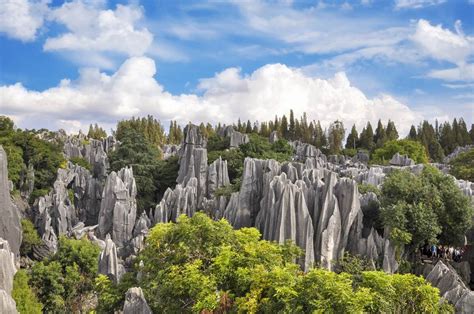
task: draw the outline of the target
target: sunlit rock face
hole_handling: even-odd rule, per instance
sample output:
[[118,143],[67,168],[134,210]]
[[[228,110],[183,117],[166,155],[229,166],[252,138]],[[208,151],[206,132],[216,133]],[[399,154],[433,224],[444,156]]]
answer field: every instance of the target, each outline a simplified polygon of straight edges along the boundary
[[14,276],[17,270],[15,266],[15,260],[14,253],[10,250],[9,242],[1,238],[0,239],[0,313],[17,313],[16,306],[15,302],[11,296],[13,285]]
[[10,249],[14,253],[15,257],[19,257],[19,251],[22,239],[22,230],[20,220],[20,216],[16,207],[12,204],[10,196],[10,185],[8,179],[8,171],[7,154],[0,144],[0,237],[8,241]]
[[123,314],[152,314],[151,310],[147,303],[142,290],[140,287],[131,287],[126,293],[125,297],[125,301],[123,309]]

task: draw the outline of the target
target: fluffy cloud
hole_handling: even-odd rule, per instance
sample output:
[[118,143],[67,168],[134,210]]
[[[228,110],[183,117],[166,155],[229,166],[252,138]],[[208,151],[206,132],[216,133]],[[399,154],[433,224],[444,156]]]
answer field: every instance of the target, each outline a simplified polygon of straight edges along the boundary
[[434,70],[428,73],[428,77],[451,81],[470,81],[474,80],[474,64],[468,64],[469,57],[473,55],[474,49],[474,38],[464,34],[460,20],[456,21],[455,26],[456,34],[447,29],[444,29],[441,25],[433,26],[427,21],[422,19],[418,21],[416,32],[411,39],[422,48],[425,54],[435,59],[452,63],[457,65],[457,68],[452,68],[440,70]]
[[443,3],[447,1],[445,0],[396,0],[395,3],[395,8],[398,9],[417,9],[429,6],[438,5]]
[[141,7],[118,5],[115,10],[102,10],[100,4],[90,3],[86,4],[80,0],[64,3],[60,8],[53,10],[50,16],[51,19],[65,26],[70,31],[56,37],[48,38],[43,46],[46,51],[56,51],[60,50],[92,52],[110,52],[134,56],[142,55],[147,51],[153,40],[153,35],[145,28],[137,28],[136,25],[143,15]]
[[83,69],[76,81],[63,80],[57,87],[38,92],[27,89],[19,83],[0,87],[0,105],[5,113],[19,117],[21,124],[27,124],[34,119],[38,124],[42,121],[61,121],[60,125],[47,125],[51,127],[63,126],[70,120],[72,125],[86,125],[93,120],[112,126],[116,120],[134,115],[153,114],[164,122],[171,119],[175,119],[184,124],[190,121],[198,122],[202,121],[230,123],[235,122],[239,117],[243,120],[264,120],[273,119],[275,115],[287,114],[291,108],[298,114],[307,113],[309,118],[321,120],[325,126],[336,119],[343,120],[347,127],[355,123],[359,128],[369,120],[374,122],[378,119],[395,121],[403,134],[412,123],[418,123],[421,116],[387,94],[370,100],[358,89],[352,86],[344,73],[338,73],[331,79],[325,80],[308,76],[298,69],[293,69],[281,64],[269,64],[258,69],[249,75],[243,76],[238,68],[230,68],[218,73],[214,77],[201,80],[198,89],[202,91],[202,96],[191,94],[174,95],[166,91],[154,78],[156,72],[154,60],[144,57],[134,57],[129,59],[112,75],[105,74],[96,69]]
[[6,33],[9,37],[25,41],[31,41],[35,39],[37,31],[43,24],[44,20],[44,16],[48,10],[48,5],[49,0],[38,1],[18,0],[2,0],[0,3],[0,32]]

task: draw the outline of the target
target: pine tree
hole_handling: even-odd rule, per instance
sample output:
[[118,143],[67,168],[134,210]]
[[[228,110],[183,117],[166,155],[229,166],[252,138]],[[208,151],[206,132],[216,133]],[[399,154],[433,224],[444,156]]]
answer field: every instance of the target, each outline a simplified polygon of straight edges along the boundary
[[463,146],[465,146],[469,144],[470,143],[470,139],[469,132],[468,132],[466,124],[463,118],[461,117],[458,122],[458,130],[459,134],[457,134],[457,139],[458,145]]
[[289,138],[290,140],[294,140],[296,136],[296,127],[294,115],[293,110],[290,110],[289,128],[288,134],[289,132]]
[[388,141],[397,140],[399,136],[398,132],[395,125],[393,121],[389,120],[387,125],[386,132],[386,136]]
[[342,143],[345,134],[344,127],[343,123],[340,121],[336,121],[332,123],[331,123],[329,127],[328,133],[329,151],[330,154],[340,154],[342,149]]
[[411,140],[416,141],[418,136],[417,137],[417,132],[415,127],[413,124],[411,127],[408,135],[407,138]]
[[456,146],[455,139],[455,135],[449,122],[446,121],[441,127],[440,130],[440,143],[446,155],[450,154],[454,149]]
[[281,120],[280,131],[280,132],[283,138],[288,139],[289,139],[288,123],[287,119],[285,115],[284,114]]
[[374,136],[372,127],[370,123],[371,122],[368,122],[365,129],[363,131],[360,136],[360,147],[366,149],[370,151],[374,148],[375,145],[374,140]]
[[252,126],[250,120],[248,120],[246,125],[245,132],[245,133],[249,134],[252,133]]
[[325,134],[321,126],[320,121],[317,121],[317,122],[314,129],[314,145],[318,148],[325,148],[327,144],[327,140],[325,136]]
[[237,127],[237,131],[242,132],[243,132],[243,128],[240,118],[238,120]]
[[469,133],[470,135],[471,143],[474,144],[474,124],[472,124],[471,127],[471,129]]
[[378,148],[379,148],[383,146],[383,145],[386,141],[386,132],[384,127],[380,119],[379,119],[376,131],[374,137],[374,141],[377,149]]
[[354,124],[352,128],[350,133],[347,138],[345,148],[348,149],[355,149],[357,146],[359,141],[358,132],[357,132],[355,124]]

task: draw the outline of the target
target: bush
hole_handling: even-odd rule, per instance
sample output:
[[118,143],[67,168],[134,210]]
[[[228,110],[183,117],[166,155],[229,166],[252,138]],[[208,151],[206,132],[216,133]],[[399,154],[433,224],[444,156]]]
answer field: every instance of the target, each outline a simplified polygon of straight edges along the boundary
[[376,186],[371,184],[358,184],[358,189],[360,194],[365,194],[369,192],[372,192],[375,193],[379,198],[381,194],[381,190]]
[[30,194],[29,199],[29,204],[32,205],[35,201],[37,199],[42,196],[46,196],[49,193],[50,189],[46,189],[47,188],[43,189],[34,189],[32,193]]
[[425,148],[420,142],[409,140],[393,140],[387,142],[380,148],[376,149],[372,155],[372,162],[380,164],[387,164],[396,153],[403,155],[407,155],[417,163],[428,163],[428,156],[426,152]]
[[38,314],[42,314],[43,305],[39,301],[36,295],[28,283],[29,279],[29,276],[26,270],[20,269],[15,275],[13,285],[12,296],[16,303],[16,308],[19,313]]
[[60,237],[58,252],[54,255],[44,261],[36,263],[32,268],[30,282],[37,292],[39,298],[44,305],[44,312],[79,312],[83,310],[86,303],[84,301],[92,296],[94,286],[93,284],[97,271],[98,265],[97,261],[101,249],[86,239],[76,240]]
[[450,173],[458,179],[468,180],[469,181],[474,182],[474,149],[469,150],[460,154],[454,159],[450,163],[451,168]]
[[22,219],[21,222],[23,233],[22,241],[20,249],[20,254],[23,256],[31,256],[32,250],[34,245],[39,245],[43,242],[42,241],[37,232],[33,224],[30,220],[26,219]]
[[92,167],[90,163],[85,159],[81,157],[73,157],[69,159],[70,162],[77,165],[82,167],[90,171],[92,170]]

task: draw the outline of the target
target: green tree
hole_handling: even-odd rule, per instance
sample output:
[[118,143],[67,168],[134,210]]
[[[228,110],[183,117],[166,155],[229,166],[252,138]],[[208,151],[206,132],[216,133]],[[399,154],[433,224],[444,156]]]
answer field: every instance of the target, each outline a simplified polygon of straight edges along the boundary
[[288,140],[289,138],[288,121],[285,115],[284,114],[281,120],[280,127],[280,133],[283,138]]
[[374,140],[376,148],[379,148],[383,146],[387,139],[386,131],[380,119],[379,119],[375,133],[374,138]]
[[21,269],[17,271],[14,277],[12,296],[16,303],[16,308],[19,313],[38,314],[42,314],[43,305],[39,301],[35,293],[29,285],[28,283],[29,279],[29,276],[25,269]]
[[330,125],[328,133],[329,151],[330,154],[340,154],[342,149],[342,142],[344,138],[345,132],[343,123],[340,121],[335,121]]
[[291,140],[295,140],[296,138],[296,126],[295,119],[294,115],[293,110],[290,110],[289,128],[289,132],[288,132],[290,141]]
[[26,219],[22,219],[21,221],[22,229],[22,241],[20,249],[20,252],[22,256],[31,256],[32,250],[34,245],[39,245],[43,242],[42,241],[37,232],[33,224],[30,220]]
[[396,140],[398,139],[399,135],[394,122],[390,120],[389,120],[387,125],[386,132],[387,141]]
[[373,130],[371,125],[369,121],[366,126],[363,130],[360,135],[360,147],[370,151],[375,147]]
[[355,149],[359,144],[359,139],[355,124],[354,124],[349,135],[348,135],[345,146],[346,149]]
[[122,130],[121,144],[116,150],[109,154],[109,158],[111,170],[118,171],[122,168],[128,166],[132,166],[137,187],[137,200],[139,211],[140,212],[153,206],[158,202],[157,186],[155,184],[154,174],[161,156],[161,152],[157,147],[147,140],[143,134],[133,129]]
[[474,182],[474,149],[469,150],[460,154],[454,159],[450,163],[451,168],[450,169],[450,173],[458,179],[468,180],[469,181]]
[[380,148],[376,149],[372,155],[372,159],[374,163],[382,164],[386,163],[397,153],[403,155],[407,155],[417,163],[428,163],[428,158],[424,146],[417,142],[410,140],[396,140],[387,142]]
[[43,303],[45,312],[79,312],[85,309],[85,300],[92,298],[94,278],[97,272],[97,260],[101,249],[86,239],[78,240],[68,239],[61,236],[59,243],[58,253],[43,261],[34,264],[32,268],[30,282],[37,293],[39,300]]
[[416,138],[418,138],[416,129],[414,125],[412,125],[410,129],[409,133],[407,137],[407,139],[413,140],[414,141],[418,139]]
[[99,127],[97,123],[93,126],[94,125],[90,124],[87,136],[88,136],[88,138],[98,139],[99,140],[108,136],[107,135],[106,131],[103,128]]
[[441,126],[440,131],[440,143],[446,155],[451,153],[456,147],[456,137],[454,132],[453,131],[449,122],[446,122]]

